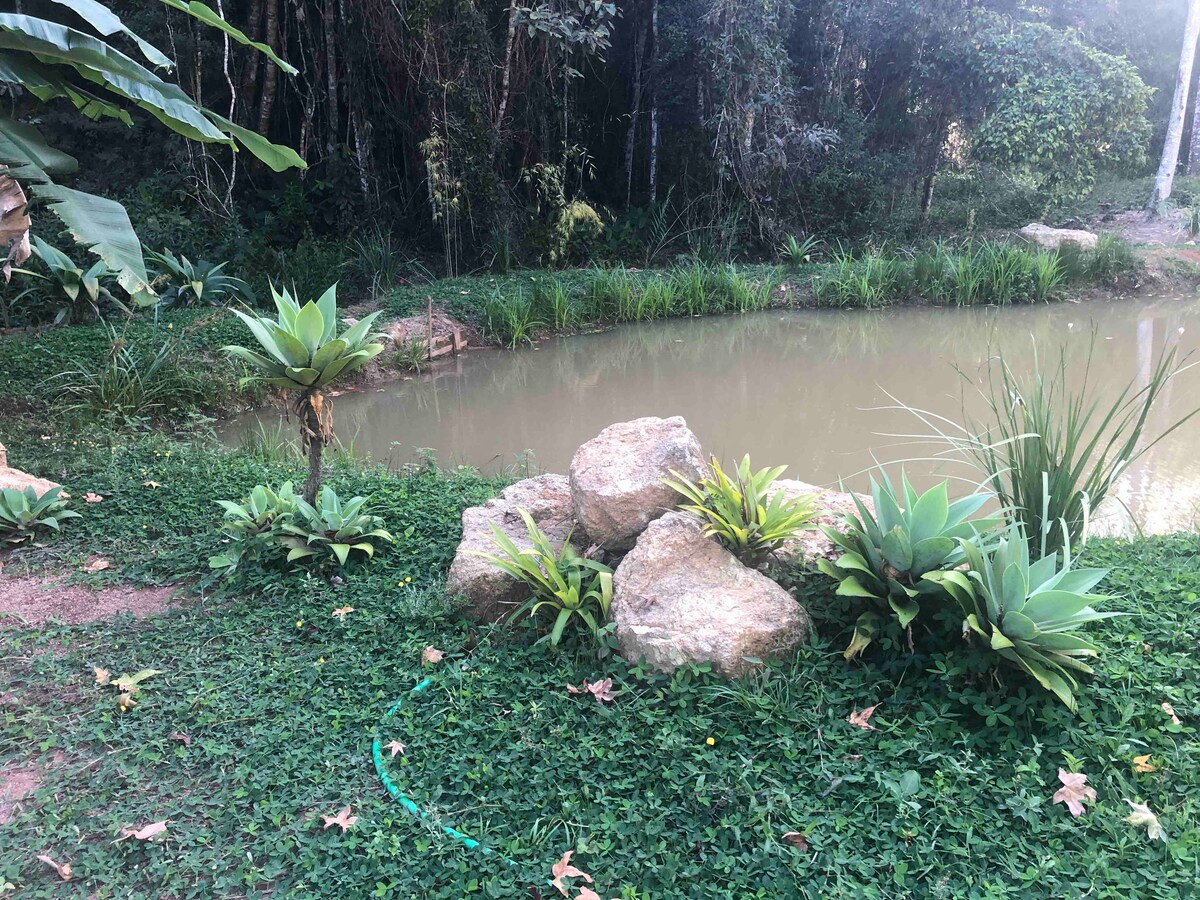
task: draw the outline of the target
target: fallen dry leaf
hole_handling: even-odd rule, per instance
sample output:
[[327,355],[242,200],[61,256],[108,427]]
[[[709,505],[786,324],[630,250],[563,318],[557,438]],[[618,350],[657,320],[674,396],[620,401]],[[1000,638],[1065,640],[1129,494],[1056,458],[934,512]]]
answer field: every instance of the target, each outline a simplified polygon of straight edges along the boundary
[[162,820],[137,828],[130,827],[122,828],[120,840],[130,839],[130,838],[141,841],[150,841],[158,838],[165,834],[169,820]]
[[1086,785],[1088,775],[1080,773],[1068,773],[1060,768],[1057,775],[1063,786],[1053,795],[1052,803],[1065,803],[1070,813],[1074,818],[1078,818],[1085,812],[1084,801],[1094,802],[1098,799],[1094,789]]
[[103,497],[93,492],[90,491],[85,494],[84,499],[88,504],[102,503]]
[[70,864],[59,864],[47,855],[39,855],[37,859],[47,865],[54,869],[62,881],[65,882],[72,880],[73,875],[72,869]]
[[1157,771],[1157,767],[1149,763],[1150,757],[1150,753],[1145,755],[1137,756],[1133,758],[1135,772],[1140,773],[1148,773]]
[[580,689],[568,683],[566,686],[570,694],[577,694],[590,693],[598,703],[611,702],[618,695],[612,691],[612,678],[607,678],[600,681],[591,683],[585,678]]
[[393,758],[398,754],[405,754],[405,745],[398,741],[394,740],[387,744],[385,748],[391,751],[391,757]]
[[110,683],[115,686],[122,692],[131,694],[139,691],[141,682],[158,675],[163,674],[162,670],[144,669],[130,675],[124,673]]
[[594,891],[590,888],[585,886],[581,886],[576,900],[602,900],[602,898]]
[[802,832],[791,831],[784,834],[781,838],[787,843],[803,852],[807,852],[809,848],[806,836]]
[[343,834],[356,823],[357,817],[350,814],[351,807],[347,805],[335,816],[322,815],[323,825],[323,831],[335,825],[340,827]]
[[877,730],[874,726],[869,723],[869,720],[881,703],[865,708],[860,711],[855,711],[848,717],[847,721],[851,724],[865,730]]
[[1178,717],[1171,703],[1166,701],[1162,702],[1161,707],[1170,717],[1173,723],[1177,726],[1183,725]]
[[553,878],[551,884],[564,896],[568,896],[568,891],[563,882],[563,878],[581,878],[590,884],[594,881],[589,874],[571,865],[569,861],[574,851],[566,851],[560,860],[552,865]]
[[100,684],[106,684],[109,682],[111,674],[107,669],[99,667],[92,667],[95,675],[95,683]]
[[121,693],[118,698],[118,704],[122,711],[132,708],[138,705],[131,693]]
[[110,561],[102,557],[97,557],[84,566],[84,571],[88,573],[94,573],[108,569],[111,565]]
[[1137,827],[1146,827],[1147,835],[1151,840],[1166,840],[1163,830],[1157,816],[1150,810],[1147,804],[1137,804],[1125,798],[1125,802],[1133,809],[1131,815],[1125,818],[1125,821]]
[[157,489],[161,485],[157,482],[152,480],[144,481],[142,486],[153,489]]
[[186,746],[190,746],[192,739],[188,734],[181,732],[174,732],[168,737],[172,740],[180,742]]
[[433,665],[442,661],[444,657],[444,653],[431,645],[425,647],[422,653],[422,661],[423,665]]
[[343,606],[332,611],[331,615],[338,618],[343,623],[346,615],[355,611],[354,607],[348,606]]

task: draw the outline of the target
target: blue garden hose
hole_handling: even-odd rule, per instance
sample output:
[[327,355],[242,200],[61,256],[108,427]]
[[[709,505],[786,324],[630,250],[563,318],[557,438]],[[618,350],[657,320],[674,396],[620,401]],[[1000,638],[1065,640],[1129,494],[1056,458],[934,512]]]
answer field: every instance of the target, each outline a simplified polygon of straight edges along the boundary
[[[389,708],[380,723],[380,727],[373,742],[372,753],[375,769],[387,792],[408,814],[421,819],[428,819],[428,813],[420,807],[396,785],[385,769],[383,754],[382,735],[383,728],[401,707],[404,700],[403,696]],[[449,826],[442,826],[444,833],[468,849],[478,850],[487,855],[497,854],[495,850]],[[426,678],[411,689],[410,694],[414,694],[424,690],[432,684],[432,679]],[[501,859],[510,866],[518,866],[517,862],[501,855]]]

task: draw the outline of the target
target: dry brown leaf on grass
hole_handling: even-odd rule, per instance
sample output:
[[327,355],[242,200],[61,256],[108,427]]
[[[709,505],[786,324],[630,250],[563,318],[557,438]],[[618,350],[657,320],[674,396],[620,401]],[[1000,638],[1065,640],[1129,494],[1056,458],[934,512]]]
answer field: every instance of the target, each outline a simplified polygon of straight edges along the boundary
[[806,852],[809,848],[806,835],[801,832],[790,831],[781,836],[784,841],[802,852]]
[[398,754],[405,754],[405,745],[398,741],[394,740],[387,744],[385,748],[391,751],[391,758],[394,758]]
[[321,815],[323,822],[323,831],[335,825],[339,826],[343,834],[356,823],[357,817],[350,814],[351,807],[347,804],[340,812],[333,816]]
[[883,703],[878,703],[859,711],[855,711],[846,719],[849,723],[858,727],[864,730],[877,730],[875,726],[871,725],[869,721],[875,710]]
[[110,671],[104,668],[98,667],[92,667],[95,675],[95,683],[103,685],[108,684],[111,676]]
[[111,565],[110,561],[102,557],[96,557],[84,566],[84,571],[88,573],[94,573],[108,569]]
[[423,665],[433,665],[442,661],[445,654],[431,645],[427,645],[423,650],[421,659]]
[[585,886],[581,886],[578,894],[576,900],[604,900],[597,893],[590,888]]
[[169,820],[161,820],[137,828],[133,827],[126,827],[121,829],[121,835],[118,840],[134,839],[140,841],[148,841],[160,839],[165,834]]
[[573,695],[590,693],[598,703],[612,702],[618,694],[612,691],[612,678],[607,678],[600,681],[591,683],[585,678],[581,687],[578,688],[568,683],[566,686],[569,693]]
[[157,482],[152,480],[144,481],[142,486],[153,489],[157,489],[161,485]]
[[90,491],[85,494],[84,499],[86,503],[93,504],[100,503],[104,500],[102,496]]
[[181,732],[174,732],[168,737],[172,740],[180,742],[186,746],[190,746],[192,739],[188,734]]
[[353,607],[347,605],[333,610],[330,616],[337,617],[342,622],[344,622],[346,615],[355,611]]
[[551,884],[564,896],[568,896],[568,890],[563,882],[563,878],[581,878],[588,883],[593,883],[593,877],[569,863],[574,851],[566,851],[560,860],[552,865],[553,878]]
[[1182,724],[1174,709],[1172,703],[1165,701],[1161,703],[1161,707],[1166,714],[1170,716],[1173,724],[1180,727]]
[[1161,840],[1166,843],[1166,838],[1158,818],[1149,808],[1147,804],[1134,803],[1125,798],[1126,803],[1130,806],[1132,811],[1125,821],[1137,827],[1145,827],[1148,836],[1151,840]]
[[1072,817],[1079,818],[1085,811],[1084,801],[1095,803],[1097,799],[1096,791],[1086,784],[1088,775],[1080,773],[1068,773],[1060,768],[1058,772],[1059,779],[1063,786],[1053,795],[1052,803],[1065,803]]
[[1157,771],[1157,767],[1149,763],[1151,757],[1150,753],[1145,755],[1137,756],[1133,757],[1134,771],[1138,773],[1151,773]]
[[69,863],[63,864],[56,863],[49,855],[39,855],[37,859],[55,870],[55,871],[63,882],[67,882],[71,880],[73,876],[72,868]]
[[122,711],[132,708],[138,705],[131,693],[121,693],[118,698],[118,705]]

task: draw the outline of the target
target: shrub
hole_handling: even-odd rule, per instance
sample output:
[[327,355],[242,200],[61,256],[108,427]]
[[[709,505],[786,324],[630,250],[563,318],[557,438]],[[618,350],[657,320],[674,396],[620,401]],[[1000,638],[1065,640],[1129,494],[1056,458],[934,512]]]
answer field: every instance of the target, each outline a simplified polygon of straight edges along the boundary
[[821,240],[812,235],[808,236],[799,241],[795,235],[787,235],[778,249],[779,256],[786,262],[792,266],[799,266],[810,263],[822,244]]
[[782,490],[772,490],[773,484],[787,468],[783,466],[751,472],[750,457],[745,455],[732,478],[726,474],[715,456],[710,459],[710,475],[695,483],[671,471],[676,480],[665,482],[687,500],[679,506],[703,523],[705,534],[718,540],[747,565],[756,565],[764,561],[786,541],[814,528],[815,508],[811,497],[790,497]]
[[1072,691],[1077,685],[1071,671],[1093,674],[1093,670],[1081,660],[1098,656],[1097,647],[1077,634],[1080,626],[1119,614],[1096,612],[1092,605],[1107,598],[1088,592],[1108,574],[1104,569],[1071,569],[1069,539],[1064,536],[1061,566],[1057,554],[1046,556],[1031,565],[1027,537],[1019,524],[1012,523],[993,548],[983,548],[960,538],[958,543],[970,570],[964,572],[955,570],[929,573],[925,578],[941,587],[960,605],[965,619],[963,633],[976,635],[1004,662],[1022,669],[1074,711],[1077,705]]
[[373,558],[375,548],[372,539],[393,542],[391,534],[382,528],[382,519],[362,512],[366,499],[357,496],[343,502],[330,486],[323,487],[315,507],[294,492],[292,482],[288,481],[275,490],[259,484],[243,502],[217,501],[225,510],[225,533],[232,545],[228,552],[209,558],[210,567],[231,574],[245,562],[277,562],[284,558],[287,563],[302,559],[314,559],[323,564],[333,562],[344,566],[355,552]]
[[530,596],[513,614],[513,619],[523,616],[551,621],[549,631],[540,640],[557,647],[569,626],[581,627],[595,643],[601,656],[607,655],[606,627],[612,600],[612,571],[608,566],[579,554],[572,544],[568,533],[559,551],[524,509],[519,509],[533,547],[524,551],[496,525],[491,523],[492,539],[500,554],[471,551],[489,561],[493,566],[523,583],[530,591]]
[[11,488],[0,490],[0,539],[4,543],[15,545],[32,540],[37,529],[49,529],[57,531],[63,519],[80,518],[78,513],[67,509],[68,501],[62,494],[62,487],[53,487],[39,495],[31,485],[20,491]]
[[897,617],[901,628],[908,629],[922,609],[922,600],[944,598],[940,584],[925,577],[930,573],[957,566],[966,558],[962,544],[976,542],[1000,521],[995,519],[969,520],[991,497],[982,491],[950,503],[946,481],[918,496],[902,471],[901,478],[903,496],[899,496],[885,472],[880,481],[870,478],[874,514],[856,495],[852,495],[859,513],[844,516],[845,531],[822,525],[822,532],[844,553],[835,563],[818,559],[818,569],[838,582],[837,596],[870,600],[872,608],[863,613],[855,624],[854,635],[843,656],[851,660],[868,647],[877,634],[888,610]]

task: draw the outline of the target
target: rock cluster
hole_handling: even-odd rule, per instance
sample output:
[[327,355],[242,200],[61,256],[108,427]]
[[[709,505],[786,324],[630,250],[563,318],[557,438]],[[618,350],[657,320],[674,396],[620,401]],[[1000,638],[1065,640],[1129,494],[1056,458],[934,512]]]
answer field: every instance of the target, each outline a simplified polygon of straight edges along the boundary
[[1019,230],[1019,235],[1029,242],[1046,249],[1057,250],[1064,244],[1071,243],[1076,244],[1081,250],[1093,250],[1097,247],[1098,236],[1092,232],[1076,229],[1059,229],[1050,227],[1040,223],[1032,223]]
[[[526,588],[476,554],[496,552],[490,525],[495,524],[520,547],[532,546],[517,509],[525,509],[559,549],[568,537],[579,550],[603,555],[615,568],[612,618],[621,654],[631,661],[643,660],[664,672],[689,663],[707,664],[726,677],[742,676],[758,661],[786,656],[806,640],[811,628],[807,611],[789,594],[762,572],[744,566],[731,552],[704,535],[698,522],[675,508],[682,498],[662,481],[675,474],[694,481],[703,476],[706,467],[699,442],[682,418],[649,417],[612,425],[579,448],[570,465],[569,476],[544,475],[514,484],[480,507],[469,508],[462,513],[463,537],[448,576],[447,593],[466,600],[466,614],[479,621],[501,620],[528,596]],[[851,496],[792,481],[780,481],[779,488],[795,496],[815,494],[818,507],[831,512],[820,521],[832,523],[838,513],[854,509]],[[778,555],[784,563],[805,561],[833,551],[829,541],[816,531],[784,547]]]

